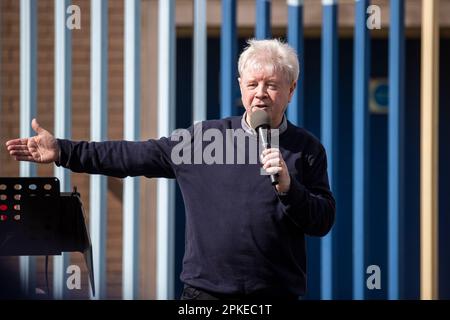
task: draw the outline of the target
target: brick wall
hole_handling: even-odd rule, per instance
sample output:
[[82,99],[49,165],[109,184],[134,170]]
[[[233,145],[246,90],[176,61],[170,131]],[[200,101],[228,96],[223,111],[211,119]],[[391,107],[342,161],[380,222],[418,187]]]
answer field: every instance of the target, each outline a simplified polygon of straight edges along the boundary
[[[1,51],[0,80],[1,111],[0,120],[0,141],[2,150],[0,154],[0,176],[19,176],[19,164],[10,158],[3,146],[6,141],[19,136],[19,96],[20,80],[19,63],[20,51],[19,44],[20,34],[19,8],[20,2],[16,0],[0,0],[0,47]],[[89,140],[90,134],[90,2],[85,0],[71,2],[81,8],[81,30],[72,30],[72,61],[73,65],[72,90],[72,139],[77,140]],[[39,0],[38,5],[38,71],[37,118],[42,126],[52,132],[54,128],[54,23],[53,9],[54,0]],[[108,37],[109,67],[108,102],[108,139],[122,139],[123,132],[123,1],[109,1],[109,33]],[[108,204],[107,213],[108,217],[107,246],[107,298],[114,299],[121,299],[122,255],[122,183],[120,179],[108,178]],[[149,215],[149,210],[155,207],[144,202],[142,218],[146,222],[142,224],[144,244],[141,249],[143,260],[140,267],[144,269],[142,297],[152,298],[154,292],[147,287],[154,284],[154,279],[149,279],[149,275],[154,275],[154,258],[147,258],[154,250],[153,237],[155,227],[143,229],[154,224],[154,211]],[[86,213],[89,214],[89,176],[85,174],[71,173],[72,185],[76,185],[81,194]],[[82,280],[82,290],[71,290],[70,298],[88,298],[88,280],[81,254],[76,253],[71,255],[71,263],[79,265],[83,271]],[[37,260],[37,286],[45,289],[44,258],[40,256]],[[155,117],[154,102],[146,91],[141,101],[153,109],[143,111],[143,115]],[[38,176],[53,176],[53,165],[39,165]],[[150,199],[154,200],[155,186],[154,182],[143,181],[141,190],[151,193]],[[156,134],[155,129],[149,129],[149,124],[143,124],[143,132],[147,138]],[[13,270],[18,270],[17,258],[0,258],[9,261]],[[146,68],[154,68],[155,61],[145,63]],[[149,11],[148,4],[145,0],[142,8]],[[50,289],[52,280],[50,262]],[[144,75],[146,81],[153,81]]]

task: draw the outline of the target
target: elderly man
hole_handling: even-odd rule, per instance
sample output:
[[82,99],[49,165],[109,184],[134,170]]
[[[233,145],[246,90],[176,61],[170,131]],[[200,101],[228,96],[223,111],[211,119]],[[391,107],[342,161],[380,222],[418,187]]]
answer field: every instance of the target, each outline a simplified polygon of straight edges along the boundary
[[[121,177],[137,176],[176,178],[182,191],[186,210],[186,243],[181,280],[186,284],[181,299],[230,299],[267,297],[289,299],[296,299],[306,293],[306,264],[305,235],[322,236],[328,233],[334,222],[335,202],[329,187],[325,150],[319,141],[305,130],[297,127],[287,121],[284,113],[296,87],[299,71],[298,59],[294,50],[278,40],[250,40],[239,58],[239,83],[245,112],[244,116],[202,122],[199,130],[194,126],[187,131],[194,137],[179,141],[185,136],[175,132],[172,136],[140,142],[118,141],[94,142],[78,142],[56,139],[33,119],[32,126],[38,135],[27,139],[17,139],[6,142],[9,152],[16,160],[43,163],[53,162],[73,171]],[[272,134],[279,142],[278,146],[264,150],[260,156],[261,163],[252,163],[247,143],[234,143],[225,153],[234,152],[231,158],[244,151],[244,163],[190,161],[192,155],[183,154],[184,161],[173,160],[181,143],[184,153],[193,149],[193,157],[210,147],[214,139],[202,139],[200,143],[195,142],[200,133],[210,130],[228,137],[230,131],[243,131],[247,142],[256,141],[257,135],[250,125],[253,113],[262,110],[268,114]],[[278,176],[278,184],[273,186],[268,176],[261,173],[261,164],[265,172]]]

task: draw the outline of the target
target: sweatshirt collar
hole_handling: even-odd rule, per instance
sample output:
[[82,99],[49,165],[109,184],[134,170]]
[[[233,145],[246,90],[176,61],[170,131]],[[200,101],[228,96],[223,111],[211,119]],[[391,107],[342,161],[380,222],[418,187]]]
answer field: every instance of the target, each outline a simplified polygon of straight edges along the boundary
[[[283,117],[282,121],[280,125],[277,129],[272,129],[271,132],[272,135],[280,135],[286,131],[287,127],[287,122],[286,117],[284,114]],[[251,135],[256,135],[256,133],[254,129],[249,126],[246,121],[246,112],[245,112],[242,117],[241,120],[241,125],[245,132]]]

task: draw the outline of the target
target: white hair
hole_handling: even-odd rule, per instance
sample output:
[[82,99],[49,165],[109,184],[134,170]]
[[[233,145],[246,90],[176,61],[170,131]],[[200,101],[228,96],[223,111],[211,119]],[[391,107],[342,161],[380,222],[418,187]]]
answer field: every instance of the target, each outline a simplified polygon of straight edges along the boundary
[[262,40],[251,39],[247,41],[248,45],[240,55],[238,63],[238,71],[241,78],[245,69],[250,68],[254,70],[269,69],[273,72],[280,71],[286,75],[286,79],[290,83],[296,82],[299,75],[299,63],[297,54],[293,48],[278,39]]

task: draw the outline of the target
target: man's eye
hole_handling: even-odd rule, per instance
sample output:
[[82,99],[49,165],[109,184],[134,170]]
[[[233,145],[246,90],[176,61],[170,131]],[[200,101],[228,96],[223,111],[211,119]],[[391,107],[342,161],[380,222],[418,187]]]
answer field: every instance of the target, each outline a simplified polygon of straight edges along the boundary
[[247,87],[250,88],[255,88],[256,86],[256,84],[248,84]]
[[270,84],[269,83],[268,88],[272,90],[276,90],[277,88],[278,87],[274,84]]

